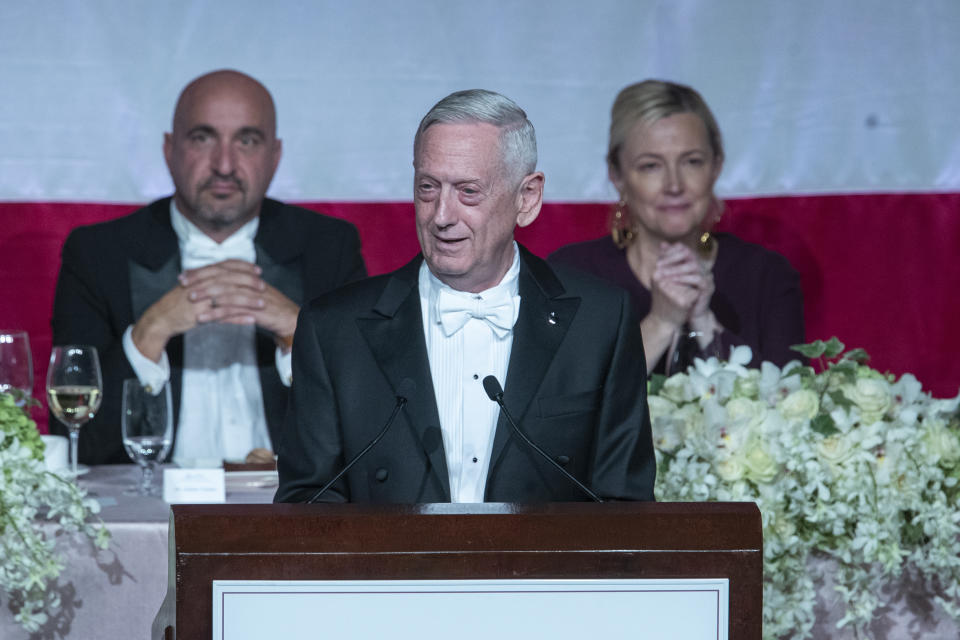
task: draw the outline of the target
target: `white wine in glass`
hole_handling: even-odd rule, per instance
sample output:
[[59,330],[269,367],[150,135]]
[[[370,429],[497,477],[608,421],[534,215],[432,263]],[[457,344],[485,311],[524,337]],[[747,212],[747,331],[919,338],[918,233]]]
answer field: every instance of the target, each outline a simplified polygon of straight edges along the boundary
[[48,371],[46,386],[50,410],[69,430],[71,455],[71,470],[75,477],[77,473],[79,429],[95,415],[100,406],[102,390],[102,378],[96,347],[82,345],[68,345],[53,347]]

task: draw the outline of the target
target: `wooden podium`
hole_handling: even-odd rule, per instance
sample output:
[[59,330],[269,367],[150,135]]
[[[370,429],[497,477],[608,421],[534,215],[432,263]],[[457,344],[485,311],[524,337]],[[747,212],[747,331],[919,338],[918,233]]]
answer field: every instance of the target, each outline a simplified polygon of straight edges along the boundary
[[296,580],[572,578],[729,578],[729,638],[761,639],[762,596],[762,537],[760,513],[754,503],[557,503],[543,505],[488,504],[364,505],[341,504],[293,505],[173,505],[170,534],[170,591],[154,625],[154,637],[182,640],[209,640],[212,632],[212,580]]

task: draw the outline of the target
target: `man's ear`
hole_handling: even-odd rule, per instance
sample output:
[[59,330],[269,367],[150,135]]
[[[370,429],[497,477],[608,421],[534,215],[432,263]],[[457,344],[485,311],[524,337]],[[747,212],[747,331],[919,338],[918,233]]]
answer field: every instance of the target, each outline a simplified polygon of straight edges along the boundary
[[171,133],[164,133],[163,138],[163,143],[162,150],[169,173],[171,168],[171,162],[173,151],[173,139]]
[[273,161],[273,166],[272,175],[276,171],[282,156],[282,140],[278,138],[275,140],[273,154],[274,154]]
[[543,192],[545,180],[544,172],[535,172],[525,177],[521,183],[517,197],[518,201],[518,210],[517,225],[520,227],[525,227],[531,224],[539,215],[542,205]]

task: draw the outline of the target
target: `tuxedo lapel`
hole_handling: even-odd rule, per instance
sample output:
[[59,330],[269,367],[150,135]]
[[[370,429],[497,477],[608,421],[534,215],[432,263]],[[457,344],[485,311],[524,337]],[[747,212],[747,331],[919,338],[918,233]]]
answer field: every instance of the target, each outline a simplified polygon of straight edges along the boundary
[[256,262],[262,269],[261,277],[266,282],[270,284],[299,306],[304,305],[304,289],[299,259],[295,259],[281,263],[259,245],[256,245]]
[[156,269],[152,269],[132,259],[128,264],[128,271],[132,312],[135,319],[141,318],[145,310],[178,284],[178,276],[180,272],[180,254],[176,251]]
[[176,236],[170,221],[170,198],[166,198],[150,204],[149,215],[145,217],[144,229],[137,234],[139,244],[131,249],[128,270],[131,306],[134,320],[140,318],[146,309],[178,284],[177,278],[181,269],[179,248]]
[[[580,299],[572,297],[563,298],[564,288],[548,266],[521,246],[521,269],[519,279],[519,291],[521,302],[518,318],[514,328],[513,342],[503,397],[507,409],[522,428],[522,422],[539,387],[580,305]],[[512,430],[502,412],[496,430],[490,464],[492,470],[503,453],[506,444],[511,438]]]
[[419,267],[422,260],[419,256],[390,277],[384,290],[370,314],[356,320],[358,327],[379,366],[395,392],[404,378],[410,378],[417,386],[404,410],[404,416],[430,461],[432,471],[436,473],[445,491],[445,499],[450,500],[449,481],[439,417],[427,354],[418,286]]
[[256,250],[256,262],[262,269],[261,278],[270,284],[299,306],[306,304],[302,274],[302,256],[305,248],[301,242],[302,234],[298,234],[295,229],[282,229],[279,211],[282,207],[281,203],[267,199],[262,204],[258,229],[254,242]]

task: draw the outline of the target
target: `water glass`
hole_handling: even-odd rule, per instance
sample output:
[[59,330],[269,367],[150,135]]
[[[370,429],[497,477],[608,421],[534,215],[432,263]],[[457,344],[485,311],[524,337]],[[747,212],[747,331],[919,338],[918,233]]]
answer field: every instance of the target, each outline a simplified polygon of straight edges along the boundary
[[172,404],[169,383],[158,389],[144,386],[136,379],[126,379],[123,384],[121,419],[122,438],[125,450],[130,458],[142,468],[140,482],[124,492],[144,496],[155,495],[159,493],[153,482],[156,466],[165,459],[172,446],[173,436]]

